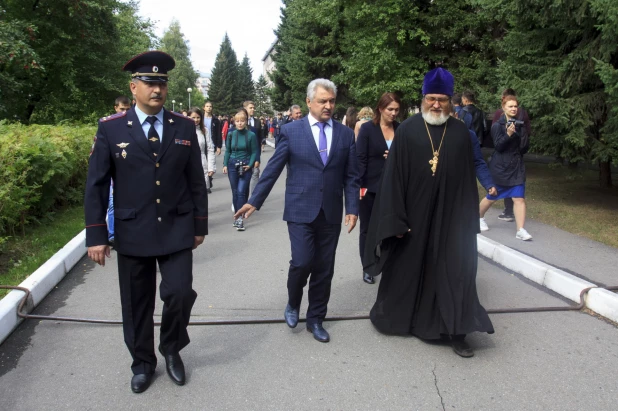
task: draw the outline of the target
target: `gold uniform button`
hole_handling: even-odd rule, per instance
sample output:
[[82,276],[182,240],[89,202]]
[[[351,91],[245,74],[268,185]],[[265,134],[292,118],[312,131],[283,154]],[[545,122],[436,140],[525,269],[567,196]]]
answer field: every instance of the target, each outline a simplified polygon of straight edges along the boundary
[[157,168],[161,165],[159,163],[156,163],[156,168]]
[[161,217],[158,217],[158,221],[161,222]]
[[159,204],[160,203],[160,199],[156,199],[156,203]]
[[156,185],[160,185],[160,181],[156,181]]

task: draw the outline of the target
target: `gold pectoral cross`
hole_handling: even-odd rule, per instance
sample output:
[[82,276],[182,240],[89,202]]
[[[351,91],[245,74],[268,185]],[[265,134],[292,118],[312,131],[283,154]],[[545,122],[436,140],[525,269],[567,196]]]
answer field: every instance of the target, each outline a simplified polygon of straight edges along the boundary
[[428,161],[431,166],[432,174],[434,177],[437,169],[439,152],[435,151],[434,154],[433,159]]

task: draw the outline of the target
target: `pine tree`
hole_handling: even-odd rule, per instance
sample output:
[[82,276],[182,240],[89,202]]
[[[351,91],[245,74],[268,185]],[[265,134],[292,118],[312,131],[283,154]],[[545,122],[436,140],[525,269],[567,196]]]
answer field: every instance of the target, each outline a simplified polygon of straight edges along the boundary
[[211,74],[211,80],[209,92],[209,98],[213,105],[214,110],[218,113],[230,113],[238,107],[239,101],[237,89],[237,83],[239,66],[236,54],[233,49],[227,33],[226,33],[217,55],[214,67]]
[[256,109],[257,113],[261,115],[265,113],[272,113],[272,108],[270,107],[270,103],[268,95],[268,85],[267,81],[263,75],[260,76],[255,84],[255,99]]
[[246,53],[239,67],[238,74],[238,92],[237,96],[240,103],[247,100],[254,100],[255,94],[254,83],[252,79],[252,70],[250,66],[250,62]]
[[[170,79],[168,85],[168,95],[166,105],[167,109],[171,109],[173,105],[172,101],[176,100],[176,108],[179,108],[179,103],[183,103],[183,107],[189,109],[189,94],[187,91],[188,87],[197,91],[195,86],[198,74],[194,69],[190,59],[190,54],[188,42],[184,37],[178,20],[172,20],[169,27],[164,34],[161,41],[161,50],[171,55],[174,59],[176,63],[175,67],[170,73]],[[191,106],[196,105],[191,102]]]

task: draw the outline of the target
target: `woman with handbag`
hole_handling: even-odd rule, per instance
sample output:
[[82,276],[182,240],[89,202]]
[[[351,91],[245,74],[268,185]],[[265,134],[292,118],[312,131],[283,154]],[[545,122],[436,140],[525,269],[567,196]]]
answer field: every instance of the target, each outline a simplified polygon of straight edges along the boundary
[[196,132],[201,153],[202,165],[204,172],[207,189],[207,193],[211,195],[211,183],[210,178],[216,173],[215,145],[211,137],[210,131],[204,126],[202,111],[197,107],[191,107],[188,112],[189,117],[194,120],[196,127]]
[[[249,185],[252,174],[252,166],[254,165],[257,153],[259,149],[256,134],[247,129],[248,112],[243,108],[238,110],[233,119],[235,127],[235,129],[229,132],[225,141],[226,148],[223,166],[223,173],[228,175],[232,191],[234,209],[239,210],[248,200]],[[233,226],[238,231],[244,231],[245,229],[242,216],[235,220]]]

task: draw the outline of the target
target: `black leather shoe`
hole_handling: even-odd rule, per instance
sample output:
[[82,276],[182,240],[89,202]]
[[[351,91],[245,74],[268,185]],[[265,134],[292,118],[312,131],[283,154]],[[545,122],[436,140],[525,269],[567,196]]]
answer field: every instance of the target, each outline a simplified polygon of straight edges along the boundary
[[325,343],[330,341],[330,337],[328,332],[325,330],[321,324],[307,324],[307,331],[312,333],[315,339],[320,342],[324,342]]
[[152,380],[152,374],[137,374],[132,377],[131,382],[131,390],[135,393],[141,393],[147,390]]
[[159,347],[159,351],[165,359],[167,373],[174,383],[181,386],[185,384],[185,370],[184,365],[179,353],[169,354],[164,354],[160,345]]
[[284,313],[284,317],[287,325],[291,328],[295,328],[297,326],[299,319],[299,311],[298,309],[294,309],[288,304],[285,309]]
[[365,272],[363,274],[363,281],[366,283],[370,284],[374,284],[375,282],[374,277]]
[[474,352],[470,346],[463,340],[452,340],[451,342],[453,350],[456,354],[460,356],[465,358],[469,358],[474,356]]

